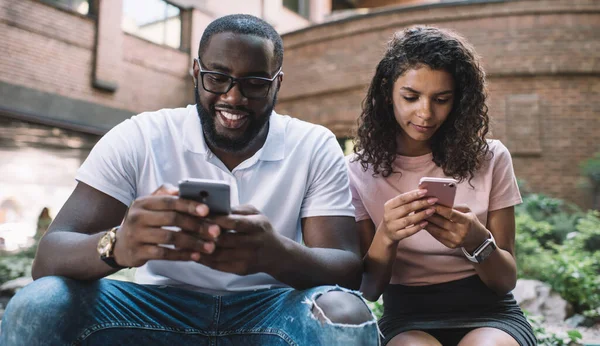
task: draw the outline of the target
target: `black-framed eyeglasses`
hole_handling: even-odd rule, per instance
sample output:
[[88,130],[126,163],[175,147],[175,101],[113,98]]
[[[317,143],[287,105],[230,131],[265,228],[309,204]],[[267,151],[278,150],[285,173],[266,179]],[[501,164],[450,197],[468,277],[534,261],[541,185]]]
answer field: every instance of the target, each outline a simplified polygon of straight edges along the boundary
[[278,70],[272,78],[256,77],[251,76],[247,77],[236,78],[224,73],[213,71],[203,71],[200,59],[196,57],[196,61],[200,70],[200,77],[203,89],[209,92],[220,95],[228,93],[233,88],[234,84],[238,84],[241,94],[248,99],[261,99],[267,97],[273,82],[282,72],[282,67]]

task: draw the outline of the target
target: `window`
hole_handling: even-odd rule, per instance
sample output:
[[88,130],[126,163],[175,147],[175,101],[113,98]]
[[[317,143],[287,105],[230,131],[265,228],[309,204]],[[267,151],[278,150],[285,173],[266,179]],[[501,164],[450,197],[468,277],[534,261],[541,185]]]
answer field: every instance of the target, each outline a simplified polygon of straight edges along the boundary
[[47,3],[53,6],[63,9],[68,10],[79,13],[83,15],[90,15],[90,0],[43,0],[43,2]]
[[296,13],[306,18],[310,17],[309,16],[309,0],[283,0],[283,6]]
[[123,31],[155,43],[169,46],[175,48],[180,48],[181,44],[181,13],[179,8],[163,0],[123,0],[123,12],[122,27]]

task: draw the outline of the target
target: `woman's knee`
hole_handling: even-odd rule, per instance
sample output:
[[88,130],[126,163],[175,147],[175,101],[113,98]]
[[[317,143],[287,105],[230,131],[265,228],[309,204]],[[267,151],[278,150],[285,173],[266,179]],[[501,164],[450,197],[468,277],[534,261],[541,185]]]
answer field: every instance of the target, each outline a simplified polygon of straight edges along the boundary
[[401,333],[393,337],[386,345],[387,346],[441,346],[441,344],[436,338],[429,334],[422,331],[413,330]]
[[501,330],[494,328],[478,328],[471,331],[464,336],[460,342],[458,346],[519,346],[518,342],[511,336],[507,333]]
[[373,321],[374,317],[362,298],[352,293],[337,290],[333,290],[322,294],[316,299],[312,309],[313,313],[322,321],[330,321],[333,323],[358,325],[366,322]]

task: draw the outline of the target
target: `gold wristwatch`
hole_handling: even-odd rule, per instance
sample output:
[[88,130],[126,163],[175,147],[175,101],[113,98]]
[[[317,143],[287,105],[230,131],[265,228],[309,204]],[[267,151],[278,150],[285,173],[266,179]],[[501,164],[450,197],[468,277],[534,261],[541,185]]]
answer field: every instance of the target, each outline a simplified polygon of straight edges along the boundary
[[122,269],[127,267],[119,265],[115,260],[114,255],[114,251],[116,240],[116,233],[121,226],[117,226],[112,228],[103,235],[100,239],[97,246],[97,250],[100,256],[100,259],[106,263],[113,268],[118,269]]

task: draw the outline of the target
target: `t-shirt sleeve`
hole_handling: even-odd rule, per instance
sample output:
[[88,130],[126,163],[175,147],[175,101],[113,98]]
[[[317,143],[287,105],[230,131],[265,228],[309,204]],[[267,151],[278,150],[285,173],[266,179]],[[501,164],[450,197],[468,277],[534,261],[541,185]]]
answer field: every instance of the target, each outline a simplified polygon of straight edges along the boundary
[[135,121],[128,119],[116,126],[103,136],[95,146],[77,172],[76,180],[86,184],[118,200],[128,206],[136,197],[136,184],[138,173],[138,153],[144,148],[142,136]]
[[513,167],[510,153],[506,147],[499,141],[496,142],[494,152],[492,176],[492,184],[489,205],[489,211],[493,211],[520,204],[522,201]]
[[366,208],[363,203],[362,199],[359,192],[360,176],[361,171],[362,167],[359,162],[352,162],[352,156],[348,156],[346,160],[348,167],[350,183],[350,187],[352,198],[352,203],[355,209],[355,218],[356,222],[369,219],[371,218]]
[[312,156],[308,178],[307,192],[302,203],[300,214],[301,218],[319,216],[349,216],[354,217],[354,209],[351,202],[351,197],[347,169],[341,148],[334,136],[331,132],[327,132],[319,145],[315,146]]

